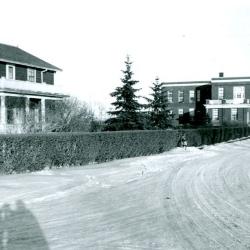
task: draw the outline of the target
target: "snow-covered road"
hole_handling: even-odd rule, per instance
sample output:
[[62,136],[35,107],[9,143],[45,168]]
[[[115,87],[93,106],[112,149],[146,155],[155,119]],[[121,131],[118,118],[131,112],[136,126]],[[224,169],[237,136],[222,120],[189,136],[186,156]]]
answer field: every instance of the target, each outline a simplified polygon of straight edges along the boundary
[[196,148],[189,148],[185,150],[178,148],[160,155],[121,160],[92,166],[66,169],[46,170],[37,173],[6,176],[0,176],[0,249],[71,249],[75,250],[90,249],[96,250],[101,249],[109,250],[164,249],[250,249],[250,139],[231,143],[226,143],[205,147],[201,150]]

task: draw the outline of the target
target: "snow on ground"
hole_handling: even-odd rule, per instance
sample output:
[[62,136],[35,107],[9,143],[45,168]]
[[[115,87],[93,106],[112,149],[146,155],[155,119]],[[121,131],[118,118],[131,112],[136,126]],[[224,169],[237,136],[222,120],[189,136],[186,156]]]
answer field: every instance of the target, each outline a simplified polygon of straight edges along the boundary
[[178,148],[159,155],[120,160],[96,165],[63,169],[46,170],[35,173],[6,176],[0,176],[0,249],[80,249],[106,250],[167,249],[250,249],[250,139],[231,143],[224,143],[213,146],[207,146],[201,149],[191,147],[186,150]]

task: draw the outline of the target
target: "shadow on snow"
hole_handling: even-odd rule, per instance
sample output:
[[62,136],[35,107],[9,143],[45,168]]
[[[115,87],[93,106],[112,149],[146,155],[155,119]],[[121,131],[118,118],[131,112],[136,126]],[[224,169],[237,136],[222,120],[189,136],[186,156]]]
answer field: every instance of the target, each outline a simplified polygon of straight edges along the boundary
[[38,250],[41,249],[45,250],[49,250],[48,244],[43,233],[41,228],[37,220],[30,210],[27,209],[23,201],[19,200],[16,203],[16,208],[12,210],[9,204],[5,204],[1,207],[0,212],[0,250],[19,250],[23,249],[28,250],[34,249]]

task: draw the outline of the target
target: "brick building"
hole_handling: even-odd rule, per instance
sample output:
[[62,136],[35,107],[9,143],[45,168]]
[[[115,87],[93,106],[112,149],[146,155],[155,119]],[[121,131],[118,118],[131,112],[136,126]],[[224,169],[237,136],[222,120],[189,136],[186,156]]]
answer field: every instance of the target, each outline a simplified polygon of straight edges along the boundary
[[175,116],[176,124],[202,124],[209,120],[214,125],[222,125],[226,123],[233,123],[250,124],[250,118],[249,114],[250,110],[250,77],[224,77],[223,73],[220,73],[218,78],[213,78],[209,81],[170,82],[166,82],[162,83],[162,89],[171,110]]

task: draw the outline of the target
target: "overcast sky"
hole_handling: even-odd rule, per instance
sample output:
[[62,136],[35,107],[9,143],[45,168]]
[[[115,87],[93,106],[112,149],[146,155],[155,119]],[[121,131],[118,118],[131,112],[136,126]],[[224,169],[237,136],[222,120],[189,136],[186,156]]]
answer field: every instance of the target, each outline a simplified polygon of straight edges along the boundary
[[124,67],[124,61],[127,54],[131,56],[133,63],[134,78],[140,81],[139,87],[143,88],[141,94],[145,95],[150,92],[149,88],[157,75],[163,81],[198,80],[207,80],[218,75],[218,72],[224,72],[226,76],[250,76],[250,0],[244,0],[142,0],[12,0],[1,0],[0,29],[0,42],[12,45],[17,45],[21,48],[63,69],[63,72],[57,72],[56,83],[63,85],[67,91],[86,101],[103,103],[106,107],[111,101],[110,92],[120,85],[121,71]]

